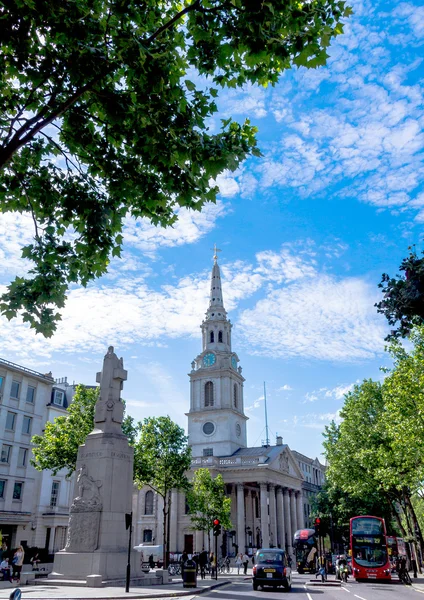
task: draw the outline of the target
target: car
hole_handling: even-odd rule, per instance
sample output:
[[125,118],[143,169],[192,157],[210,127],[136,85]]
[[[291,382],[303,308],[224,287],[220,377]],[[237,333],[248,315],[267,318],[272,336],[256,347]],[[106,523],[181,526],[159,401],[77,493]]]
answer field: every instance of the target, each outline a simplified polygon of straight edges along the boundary
[[284,550],[277,548],[264,548],[258,550],[255,555],[252,580],[253,586],[253,590],[257,590],[259,586],[263,587],[267,586],[274,587],[282,586],[285,591],[290,591],[292,584],[292,572],[288,562],[287,554]]

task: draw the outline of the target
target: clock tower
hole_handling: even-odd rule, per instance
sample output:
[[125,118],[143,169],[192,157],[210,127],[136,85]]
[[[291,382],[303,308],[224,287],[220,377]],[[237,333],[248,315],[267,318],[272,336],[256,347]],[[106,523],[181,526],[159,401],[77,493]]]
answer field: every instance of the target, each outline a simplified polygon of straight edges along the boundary
[[220,250],[214,247],[214,264],[212,269],[209,306],[201,326],[202,334],[202,351],[192,363],[192,369],[190,373],[190,409],[188,415],[188,434],[194,457],[209,456],[229,456],[239,449],[247,447],[246,428],[247,418],[244,413],[243,385],[244,381],[237,354],[232,351],[231,342],[231,333],[232,325],[229,321],[224,307],[220,271],[216,255]]

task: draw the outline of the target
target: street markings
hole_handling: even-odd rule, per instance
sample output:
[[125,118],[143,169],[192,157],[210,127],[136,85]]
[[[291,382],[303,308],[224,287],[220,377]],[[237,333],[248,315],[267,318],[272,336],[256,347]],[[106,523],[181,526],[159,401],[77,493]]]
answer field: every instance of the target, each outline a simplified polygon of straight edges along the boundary
[[366,600],[366,599],[362,597],[355,594],[354,596],[360,600]]

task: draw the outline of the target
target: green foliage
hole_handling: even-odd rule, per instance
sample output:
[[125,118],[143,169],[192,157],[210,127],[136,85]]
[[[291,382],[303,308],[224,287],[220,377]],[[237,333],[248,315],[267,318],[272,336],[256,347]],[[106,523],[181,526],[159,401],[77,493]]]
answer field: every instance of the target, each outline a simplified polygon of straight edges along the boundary
[[389,340],[408,336],[415,325],[419,325],[424,323],[424,257],[419,258],[414,250],[403,261],[398,269],[406,275],[393,278],[386,274],[382,274],[382,280],[378,287],[382,289],[384,296],[383,300],[375,305],[380,313],[385,315],[390,325],[395,326],[397,325],[397,329],[392,330],[386,339]]
[[225,495],[225,484],[220,473],[213,479],[208,468],[201,468],[196,471],[191,482],[191,488],[187,495],[187,499],[190,511],[190,516],[192,525],[195,530],[208,532],[213,528],[213,519],[219,519],[222,528],[228,530],[232,528],[231,519],[231,499]]
[[[23,249],[23,256],[33,262],[28,278],[17,277],[2,297],[0,309],[9,320],[20,312],[36,331],[50,337],[55,330],[69,285],[78,283],[84,286],[106,272],[111,255],[119,257],[123,242],[122,230],[124,217],[145,217],[158,226],[172,226],[179,206],[199,211],[206,202],[215,202],[218,191],[214,178],[226,169],[235,170],[248,155],[260,156],[255,137],[256,129],[247,119],[242,125],[227,118],[215,134],[209,133],[209,120],[217,111],[216,98],[221,88],[237,88],[247,84],[274,85],[283,71],[294,65],[312,68],[325,64],[329,42],[343,31],[342,20],[352,13],[344,0],[311,0],[304,3],[292,0],[195,0],[182,2],[178,0],[9,0],[1,11],[0,91],[3,109],[0,118],[0,212],[26,213],[34,220],[34,242]],[[205,85],[192,82],[186,75],[197,72],[208,79]]]
[[[54,475],[63,468],[67,468],[69,477],[74,471],[77,459],[78,447],[84,443],[87,436],[93,429],[95,406],[99,392],[99,388],[89,388],[79,385],[76,390],[75,394],[66,415],[57,417],[51,422],[46,423],[43,435],[37,435],[32,437],[33,451],[33,458],[30,463],[38,470],[51,470]],[[139,426],[131,416],[125,416],[122,425],[123,432],[128,436],[130,445],[135,442]]]
[[138,440],[134,447],[135,452],[134,459],[134,478],[139,487],[148,485],[166,500],[168,493],[173,489],[188,489],[188,483],[186,472],[191,466],[191,449],[187,444],[188,439],[183,430],[167,416],[165,417],[152,417],[146,418],[141,426],[141,432]]

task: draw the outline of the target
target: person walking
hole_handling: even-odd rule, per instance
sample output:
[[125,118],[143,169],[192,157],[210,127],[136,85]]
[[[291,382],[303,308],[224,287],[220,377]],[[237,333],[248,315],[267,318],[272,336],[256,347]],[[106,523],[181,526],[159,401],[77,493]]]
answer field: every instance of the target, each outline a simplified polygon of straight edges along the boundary
[[240,572],[240,569],[242,566],[243,565],[242,554],[238,554],[235,563],[236,568],[237,566],[237,573],[239,576]]
[[13,558],[12,561],[13,572],[12,577],[19,585],[20,582],[20,575],[24,559],[24,550],[22,546],[18,546]]
[[211,552],[210,555],[210,561],[211,575],[211,579],[215,578],[215,569],[217,568],[216,559],[216,558],[213,552]]
[[182,578],[184,578],[184,570],[185,564],[188,559],[188,556],[185,550],[184,550],[182,554],[180,559],[181,571]]
[[201,579],[205,579],[206,570],[206,566],[208,561],[208,556],[207,551],[203,549],[199,556],[199,565],[200,569]]
[[242,556],[242,561],[244,569],[244,575],[247,575],[247,570],[249,559],[248,555],[245,552]]

